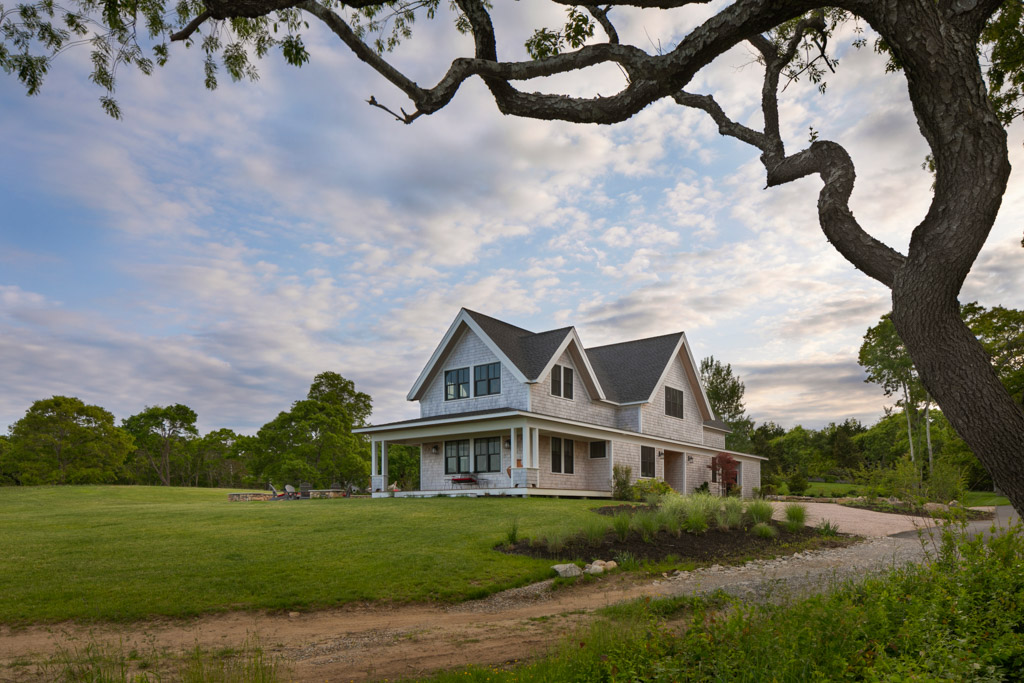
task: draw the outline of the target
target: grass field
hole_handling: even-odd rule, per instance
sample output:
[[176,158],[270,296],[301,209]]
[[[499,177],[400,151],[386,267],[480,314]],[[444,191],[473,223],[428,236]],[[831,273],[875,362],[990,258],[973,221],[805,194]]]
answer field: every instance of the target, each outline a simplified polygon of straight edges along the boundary
[[965,502],[968,507],[983,506],[1010,505],[1009,499],[1002,495],[993,492],[977,491],[969,491],[965,497]]
[[334,500],[228,503],[225,490],[97,486],[79,487],[0,488],[0,545],[3,549],[0,623],[52,622],[63,620],[133,620],[151,616],[186,616],[227,609],[297,609],[335,606],[358,600],[457,601],[549,577],[551,561],[495,552],[511,519],[518,519],[520,536],[540,535],[564,527],[576,529],[601,501],[495,498]]

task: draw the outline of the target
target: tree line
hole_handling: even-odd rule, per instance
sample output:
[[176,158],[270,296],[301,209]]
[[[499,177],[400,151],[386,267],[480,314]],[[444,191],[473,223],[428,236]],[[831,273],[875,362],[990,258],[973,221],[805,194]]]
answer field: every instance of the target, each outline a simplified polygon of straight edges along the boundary
[[253,436],[239,434],[230,429],[217,429],[201,435],[196,427],[197,413],[186,405],[150,406],[116,424],[113,414],[100,406],[90,405],[75,397],[57,396],[36,401],[0,441],[0,485],[85,484],[107,483],[176,486],[233,487],[306,482],[321,488],[336,484],[364,489],[369,478],[370,449],[367,438],[352,433],[352,429],[365,425],[373,407],[370,395],[356,390],[354,383],[334,371],[316,375],[305,398],[297,401],[266,424]]
[[[994,481],[925,389],[906,348],[888,314],[866,331],[857,359],[868,375],[865,381],[879,385],[886,396],[896,397],[895,405],[886,409],[884,416],[871,426],[851,418],[814,430],[798,425],[787,429],[771,421],[758,424],[746,415],[743,400],[745,386],[730,366],[709,357],[701,361],[701,376],[714,411],[734,430],[727,437],[726,448],[768,457],[762,468],[763,483],[780,483],[792,477],[852,481],[870,479],[870,472],[900,467],[904,461],[925,480],[941,468],[944,474],[954,470],[971,489],[990,488]],[[961,316],[988,354],[1001,382],[1017,405],[1024,405],[1024,311],[1001,307],[986,308],[974,302],[961,305]]]

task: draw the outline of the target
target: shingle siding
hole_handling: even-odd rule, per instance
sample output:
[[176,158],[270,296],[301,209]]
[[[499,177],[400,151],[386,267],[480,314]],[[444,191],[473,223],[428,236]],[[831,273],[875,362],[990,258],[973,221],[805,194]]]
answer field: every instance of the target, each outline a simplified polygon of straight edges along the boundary
[[[574,445],[574,474],[553,473],[551,467],[551,436],[541,436],[539,440],[539,488],[578,490],[591,490],[606,491],[611,489],[611,480],[608,459],[589,459],[589,441],[573,439]],[[556,438],[572,438],[571,434]]]
[[[420,490],[440,490],[459,489],[459,485],[450,483],[453,477],[466,476],[462,474],[444,474],[444,439],[427,443],[421,445]],[[499,436],[502,445],[501,468],[499,472],[477,473],[472,474],[477,478],[480,487],[485,488],[508,487],[510,481],[507,470],[511,463],[511,451],[503,445],[509,437],[509,431],[498,431],[488,434],[475,434],[471,437],[457,435],[449,436],[446,441],[465,439],[470,440],[470,458],[471,468],[475,467],[473,440],[483,438]],[[432,453],[433,446],[437,446],[438,454]]]
[[468,329],[463,332],[439,370],[429,382],[420,405],[421,417],[430,417],[440,415],[451,415],[471,411],[484,410],[505,407],[528,410],[529,392],[527,386],[517,380],[509,369],[502,364],[501,394],[446,401],[444,397],[444,375],[446,370],[469,367],[470,371],[470,389],[473,390],[473,366],[497,362],[499,360],[475,333]]
[[[650,403],[642,404],[642,433],[694,443],[703,443],[704,433],[703,420],[699,411],[697,401],[679,355],[672,360],[665,378],[658,386]],[[679,418],[665,415],[665,386],[682,391],[684,395],[684,418]]]
[[709,447],[725,449],[725,434],[715,430],[704,428],[703,431],[703,444]]
[[532,412],[609,427],[618,427],[618,417],[614,406],[593,402],[569,353],[565,351],[555,364],[573,369],[573,400],[551,395],[551,376],[550,372],[534,384],[530,385],[530,408]]

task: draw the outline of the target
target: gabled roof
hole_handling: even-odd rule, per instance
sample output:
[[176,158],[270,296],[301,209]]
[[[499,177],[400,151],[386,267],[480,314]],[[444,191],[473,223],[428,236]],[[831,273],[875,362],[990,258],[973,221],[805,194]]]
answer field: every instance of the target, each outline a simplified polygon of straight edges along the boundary
[[682,332],[586,349],[587,354],[601,383],[605,388],[609,400],[618,403],[646,402],[650,399],[673,355],[678,350]]
[[566,327],[539,333],[535,333],[478,312],[462,308],[409,393],[408,400],[420,399],[429,381],[467,328],[472,330],[522,383],[535,383],[545,377],[562,353],[568,351],[572,357],[588,390],[595,399],[619,404],[644,403],[651,401],[677,355],[682,355],[687,376],[694,390],[704,421],[716,421],[699,379],[699,375],[684,333],[680,332],[660,336],[585,349],[574,327]]

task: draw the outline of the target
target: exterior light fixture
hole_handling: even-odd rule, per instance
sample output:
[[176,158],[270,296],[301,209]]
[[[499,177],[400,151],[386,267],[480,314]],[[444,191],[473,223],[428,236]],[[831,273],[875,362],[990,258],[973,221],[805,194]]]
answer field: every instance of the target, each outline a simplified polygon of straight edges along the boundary
[[511,447],[511,440],[507,437],[504,441],[504,448],[506,449],[510,449]]
[[692,455],[687,455],[687,457],[686,459],[688,463],[693,462],[693,458],[694,459]]
[[438,454],[439,450],[438,446],[436,444],[432,446],[431,450],[432,454]]

